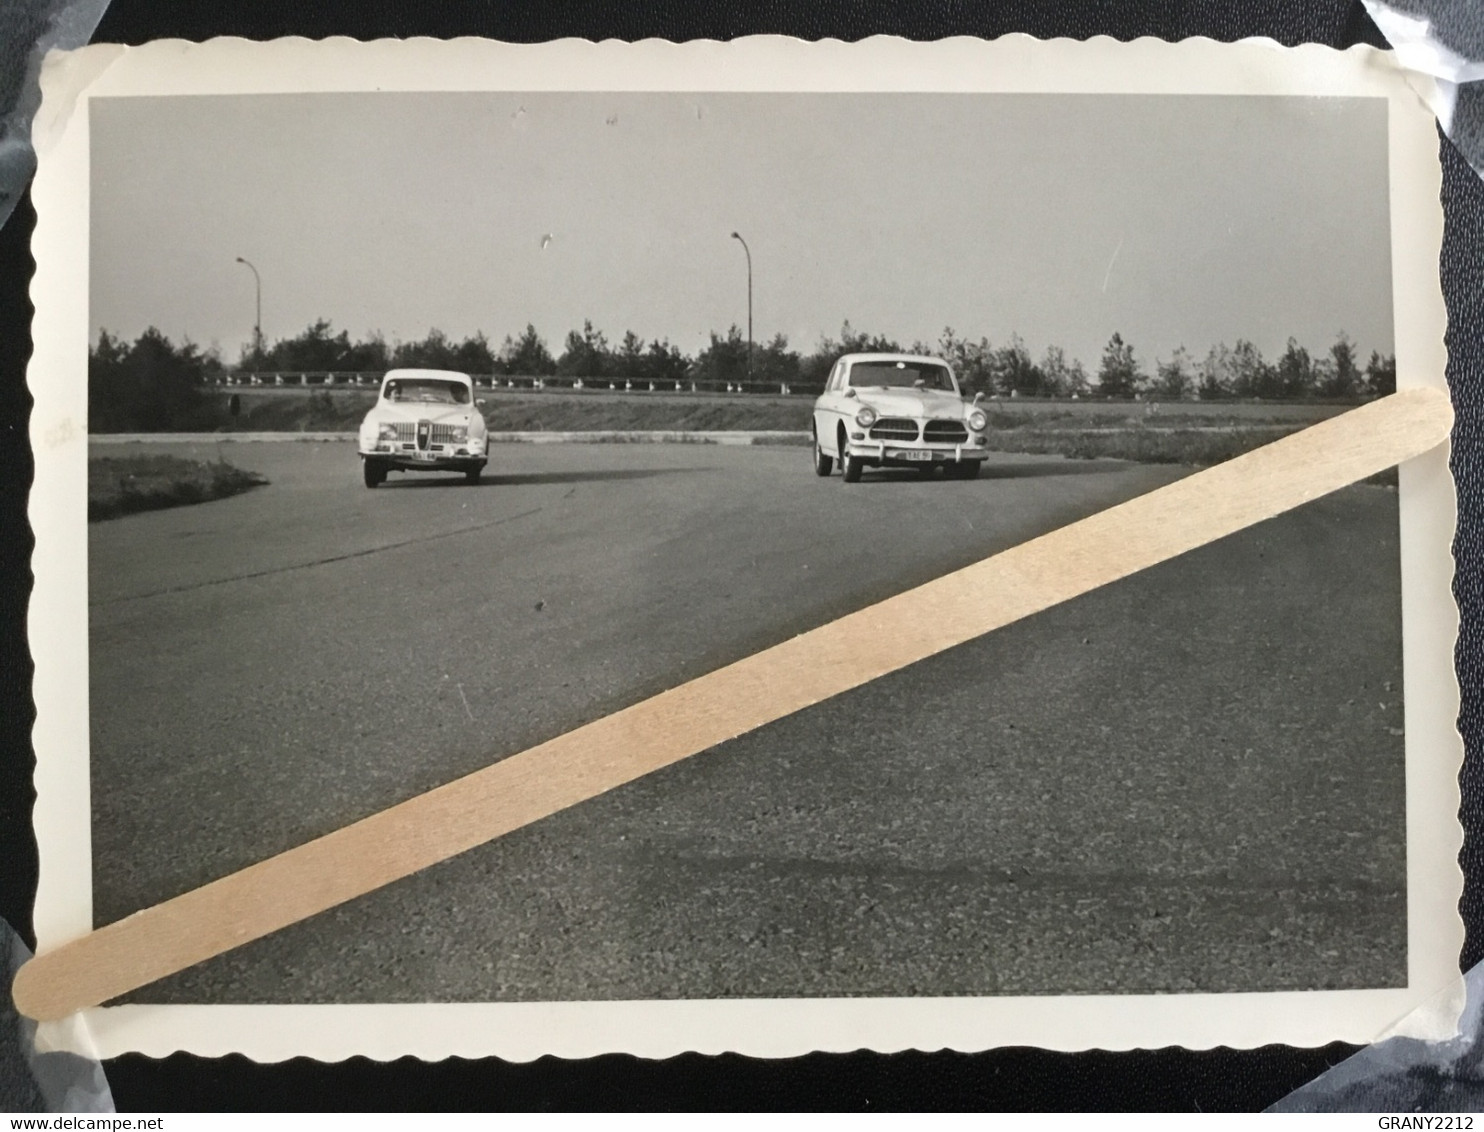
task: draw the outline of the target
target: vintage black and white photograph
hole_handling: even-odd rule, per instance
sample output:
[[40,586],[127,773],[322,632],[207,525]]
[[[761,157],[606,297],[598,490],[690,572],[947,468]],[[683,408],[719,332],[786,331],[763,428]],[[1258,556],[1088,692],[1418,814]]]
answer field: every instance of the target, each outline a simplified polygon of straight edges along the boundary
[[[1397,144],[1407,96],[1376,91],[983,89],[945,82],[716,90],[673,82],[517,86],[492,69],[482,89],[439,89],[431,89],[311,87],[95,91],[86,101],[82,201],[84,271],[68,374],[85,354],[86,436],[54,435],[86,482],[86,655],[69,675],[84,717],[90,925],[110,924],[848,614],[1395,392],[1400,382],[1442,384],[1439,299],[1399,288]],[[1416,682],[1448,642],[1412,666],[1403,472],[1392,470],[864,684],[131,993],[110,1007],[200,1006],[876,999],[1035,1003],[1080,995],[1125,1000],[1364,991],[1421,992],[1416,877],[1448,852],[1409,857],[1409,769],[1425,761],[1447,782],[1457,751],[1412,749]],[[1436,490],[1440,455],[1415,476]]]

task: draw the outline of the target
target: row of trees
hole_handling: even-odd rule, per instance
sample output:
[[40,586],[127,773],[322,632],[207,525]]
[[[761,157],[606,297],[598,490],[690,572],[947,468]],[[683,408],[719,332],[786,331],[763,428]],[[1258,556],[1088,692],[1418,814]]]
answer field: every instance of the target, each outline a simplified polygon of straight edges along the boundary
[[92,432],[146,431],[171,431],[189,429],[203,422],[209,411],[209,398],[204,387],[208,378],[222,369],[215,351],[204,353],[189,341],[177,345],[152,326],[131,344],[104,331],[89,356],[88,427]]
[[356,342],[321,319],[296,336],[244,355],[240,368],[251,371],[380,371],[401,366],[455,369],[478,374],[728,382],[755,381],[773,384],[821,384],[839,355],[859,351],[912,352],[945,356],[969,390],[1005,396],[1151,398],[1354,399],[1381,395],[1395,389],[1394,359],[1374,352],[1363,366],[1349,337],[1342,332],[1324,354],[1316,356],[1290,338],[1283,353],[1270,363],[1250,340],[1214,346],[1199,360],[1183,347],[1147,366],[1119,333],[1112,336],[1094,374],[1056,345],[1035,359],[1018,335],[996,347],[985,337],[974,341],[946,328],[936,343],[908,343],[856,331],[846,322],[837,338],[826,337],[810,354],[792,350],[782,333],[754,345],[749,367],[748,342],[735,324],[724,334],[711,333],[708,344],[692,359],[667,340],[644,340],[630,330],[615,344],[589,321],[566,335],[561,351],[555,355],[533,325],[495,348],[482,332],[457,343],[435,328],[422,340],[389,343],[377,333]]
[[1131,345],[1115,332],[1106,345],[1095,377],[1090,377],[1079,359],[1069,359],[1060,347],[1049,346],[1038,362],[1017,336],[997,349],[984,339],[974,342],[957,337],[950,328],[940,340],[936,352],[948,359],[968,388],[1004,395],[1049,397],[1096,396],[1112,398],[1185,399],[1254,399],[1293,400],[1315,398],[1350,400],[1379,396],[1395,391],[1395,360],[1374,350],[1362,369],[1354,343],[1342,332],[1324,355],[1315,357],[1291,337],[1276,362],[1268,362],[1252,342],[1240,338],[1234,347],[1218,343],[1199,362],[1182,346],[1151,368],[1141,363]]
[[[749,366],[748,343],[738,327],[710,335],[708,344],[692,358],[665,339],[645,341],[630,330],[614,345],[590,321],[567,334],[560,353],[554,354],[532,325],[495,348],[482,332],[457,342],[435,328],[422,340],[389,343],[378,333],[357,341],[320,319],[296,336],[245,351],[238,371],[321,372],[379,372],[398,367],[428,367],[480,374],[739,383],[746,380],[807,388],[822,384],[835,360],[844,353],[870,351],[936,354],[950,361],[967,391],[1003,396],[1192,399],[1362,399],[1395,391],[1395,359],[1373,352],[1362,367],[1353,342],[1342,332],[1324,354],[1315,356],[1291,338],[1281,356],[1270,363],[1250,340],[1216,345],[1199,361],[1182,346],[1167,359],[1146,365],[1119,333],[1110,337],[1095,374],[1054,345],[1036,359],[1017,335],[999,347],[946,329],[936,343],[908,343],[859,332],[845,322],[838,337],[827,337],[809,354],[794,351],[783,334],[754,346]],[[202,351],[189,340],[177,345],[152,327],[131,343],[103,331],[90,354],[90,413],[94,428],[176,429],[204,410],[203,386],[228,369],[216,351]]]

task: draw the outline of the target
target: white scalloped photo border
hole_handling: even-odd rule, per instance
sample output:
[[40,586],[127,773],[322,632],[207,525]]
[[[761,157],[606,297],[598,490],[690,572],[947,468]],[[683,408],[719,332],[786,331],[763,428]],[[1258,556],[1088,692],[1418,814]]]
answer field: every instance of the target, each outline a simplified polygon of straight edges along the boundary
[[[86,387],[88,328],[89,100],[140,96],[349,91],[666,91],[1043,92],[1349,96],[1388,102],[1393,291],[1399,385],[1444,387],[1444,312],[1437,268],[1442,236],[1438,139],[1432,114],[1390,54],[1367,48],[1282,47],[1270,41],[1040,41],[1018,34],[989,42],[964,38],[922,43],[879,37],[852,44],[769,37],[690,42],[503,44],[479,40],[157,42],[138,48],[98,46],[48,57],[34,136],[41,166],[32,191],[36,209],[31,439],[37,471],[29,511],[36,541],[30,635],[35,666],[36,830],[42,870],[34,915],[42,954],[92,930],[87,667]],[[1410,1014],[1406,1032],[1431,1038],[1451,1034],[1461,1005],[1457,776],[1462,760],[1453,647],[1457,631],[1450,550],[1457,510],[1444,447],[1402,465],[1400,478],[1406,714],[1408,987],[1395,989],[1239,994],[264,1006],[123,1006],[98,1008],[39,1029],[42,1046],[110,1056],[133,1050],[158,1057],[181,1049],[208,1057],[240,1052],[256,1059],[496,1055],[511,1060],[623,1052],[656,1059],[689,1051],[783,1057],[819,1050],[981,1049],[1010,1043],[1062,1049],[1369,1042]]]

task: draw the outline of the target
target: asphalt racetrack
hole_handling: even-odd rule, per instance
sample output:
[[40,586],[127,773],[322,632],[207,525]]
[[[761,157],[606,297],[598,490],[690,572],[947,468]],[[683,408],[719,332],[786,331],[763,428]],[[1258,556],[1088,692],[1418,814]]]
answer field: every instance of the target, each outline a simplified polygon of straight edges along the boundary
[[[1397,508],[1394,490],[1362,484],[843,695],[133,994],[139,1002],[308,1002],[1276,990],[1406,984],[1406,897]],[[807,448],[568,444],[496,446],[483,487],[452,477],[397,477],[368,492],[350,443],[160,444],[158,451],[229,461],[267,475],[270,485],[230,499],[92,524],[89,531],[95,912],[99,925],[201,884],[823,622],[1186,474],[1187,469],[996,454],[975,483],[868,472],[860,485],[814,477]]]

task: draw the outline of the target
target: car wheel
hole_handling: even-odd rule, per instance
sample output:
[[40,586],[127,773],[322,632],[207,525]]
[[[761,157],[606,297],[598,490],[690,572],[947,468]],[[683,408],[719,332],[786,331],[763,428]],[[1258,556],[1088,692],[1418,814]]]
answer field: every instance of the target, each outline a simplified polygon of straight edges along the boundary
[[978,477],[980,470],[980,461],[960,461],[953,470],[954,478],[965,480],[973,480]]
[[834,461],[832,457],[824,453],[816,435],[813,446],[815,475],[822,477],[828,477],[832,472]]
[[386,470],[377,461],[366,459],[363,463],[363,480],[366,488],[375,488],[386,479]]
[[476,486],[480,484],[482,471],[482,466],[469,469],[465,472],[466,483],[471,486]]
[[845,483],[855,483],[860,481],[865,462],[859,457],[846,455],[843,465],[843,477]]

